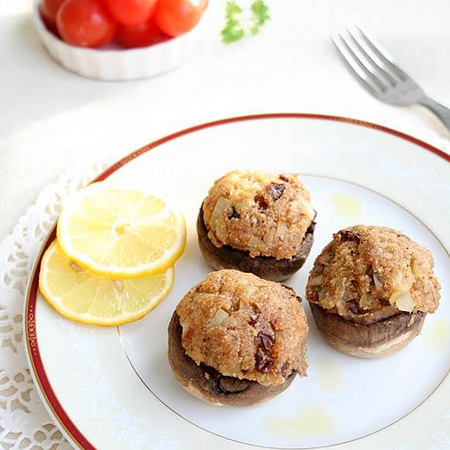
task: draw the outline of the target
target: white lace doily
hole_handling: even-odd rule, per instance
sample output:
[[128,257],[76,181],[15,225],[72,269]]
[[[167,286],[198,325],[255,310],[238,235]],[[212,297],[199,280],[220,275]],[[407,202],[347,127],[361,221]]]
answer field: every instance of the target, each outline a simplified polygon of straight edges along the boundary
[[0,426],[0,450],[68,450],[72,448],[50,418],[40,400],[29,371],[23,343],[23,311],[27,282],[37,255],[44,240],[56,221],[65,198],[85,185],[97,175],[108,165],[104,162],[98,162],[87,168],[75,170],[61,177],[42,191],[36,202],[21,218],[11,234],[0,243]]

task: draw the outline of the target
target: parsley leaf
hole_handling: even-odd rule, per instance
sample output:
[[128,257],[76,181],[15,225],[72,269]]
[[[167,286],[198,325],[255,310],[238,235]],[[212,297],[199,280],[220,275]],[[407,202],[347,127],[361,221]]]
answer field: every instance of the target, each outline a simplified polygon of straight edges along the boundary
[[259,33],[260,29],[270,17],[267,5],[261,0],[257,0],[252,4],[251,8],[255,22],[250,31],[254,35]]
[[240,39],[245,35],[244,31],[241,26],[238,17],[242,12],[242,8],[234,1],[228,1],[226,4],[226,24],[221,33],[222,37],[224,43],[231,43],[236,41]]
[[243,29],[239,28],[238,23],[234,22],[230,22],[222,31],[222,39],[224,43],[228,44],[239,40],[244,37],[245,33]]
[[242,13],[242,9],[234,0],[232,1],[228,1],[226,5],[226,17],[230,19],[234,19],[236,16],[236,14]]
[[252,4],[250,10],[252,14],[248,17],[245,16],[242,9],[235,0],[231,0],[226,3],[226,23],[221,32],[223,42],[227,44],[240,40],[247,34],[255,35],[258,34],[261,28],[270,18],[267,5],[265,4],[263,0],[255,0]]

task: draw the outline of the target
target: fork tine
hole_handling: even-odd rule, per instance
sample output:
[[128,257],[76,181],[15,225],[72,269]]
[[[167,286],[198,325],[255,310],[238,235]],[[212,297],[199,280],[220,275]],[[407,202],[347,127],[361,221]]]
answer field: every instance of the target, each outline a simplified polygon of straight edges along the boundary
[[364,41],[367,45],[379,59],[383,63],[387,66],[403,81],[404,81],[410,78],[400,67],[398,67],[393,57],[389,55],[389,53],[378,44],[375,44],[373,39],[369,38],[366,33],[362,31],[362,30],[359,26],[355,25],[355,27],[359,32]]
[[340,54],[348,65],[354,75],[360,83],[376,97],[383,93],[386,89],[382,82],[378,79],[365,67],[357,56],[349,46],[343,37],[344,36],[338,34],[338,38],[332,38],[333,42]]
[[357,36],[357,34],[350,29],[347,30],[349,37],[350,35],[351,45],[347,40],[347,42],[353,50],[355,54],[358,52],[361,60],[366,62],[366,67],[371,71],[373,75],[378,77],[380,76],[386,80],[391,86],[395,86],[398,81],[393,74],[389,73],[389,69],[377,56],[366,43],[365,40]]

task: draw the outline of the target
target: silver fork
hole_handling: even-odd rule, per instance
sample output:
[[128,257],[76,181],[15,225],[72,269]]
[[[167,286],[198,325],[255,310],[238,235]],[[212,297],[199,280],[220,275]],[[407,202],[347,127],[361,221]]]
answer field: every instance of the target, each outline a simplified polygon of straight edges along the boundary
[[332,39],[337,49],[349,68],[351,72],[362,85],[367,90],[378,99],[389,104],[405,106],[419,104],[429,109],[442,121],[450,132],[450,109],[428,97],[412,78],[403,71],[379,44],[375,44],[374,40],[368,37],[358,26],[348,29],[348,35],[339,34]]

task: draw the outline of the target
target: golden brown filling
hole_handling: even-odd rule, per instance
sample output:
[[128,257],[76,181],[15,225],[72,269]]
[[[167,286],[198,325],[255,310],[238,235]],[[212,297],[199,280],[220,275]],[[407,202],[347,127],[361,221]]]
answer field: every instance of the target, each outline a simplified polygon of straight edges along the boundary
[[176,308],[182,328],[182,343],[187,355],[199,365],[203,363],[219,371],[222,375],[256,381],[263,385],[271,385],[282,384],[293,371],[297,371],[301,376],[306,376],[306,342],[308,327],[303,309],[294,291],[290,288],[273,282],[262,280],[254,275],[232,270],[223,270],[208,274],[207,278],[188,292]]
[[349,320],[359,323],[372,323],[402,312],[422,311],[433,313],[439,304],[440,286],[433,272],[434,261],[429,251],[400,232],[386,227],[357,225],[340,231],[333,236],[333,240],[326,246],[316,260],[309,277],[306,291],[308,301],[318,304],[330,312],[336,313]]
[[237,249],[248,251],[252,257],[261,256],[270,256],[280,259],[289,259],[296,255],[308,228],[314,218],[314,211],[310,203],[310,194],[296,176],[271,174],[262,172],[232,171],[215,182],[203,204],[203,216],[210,240],[218,247],[229,245]]

